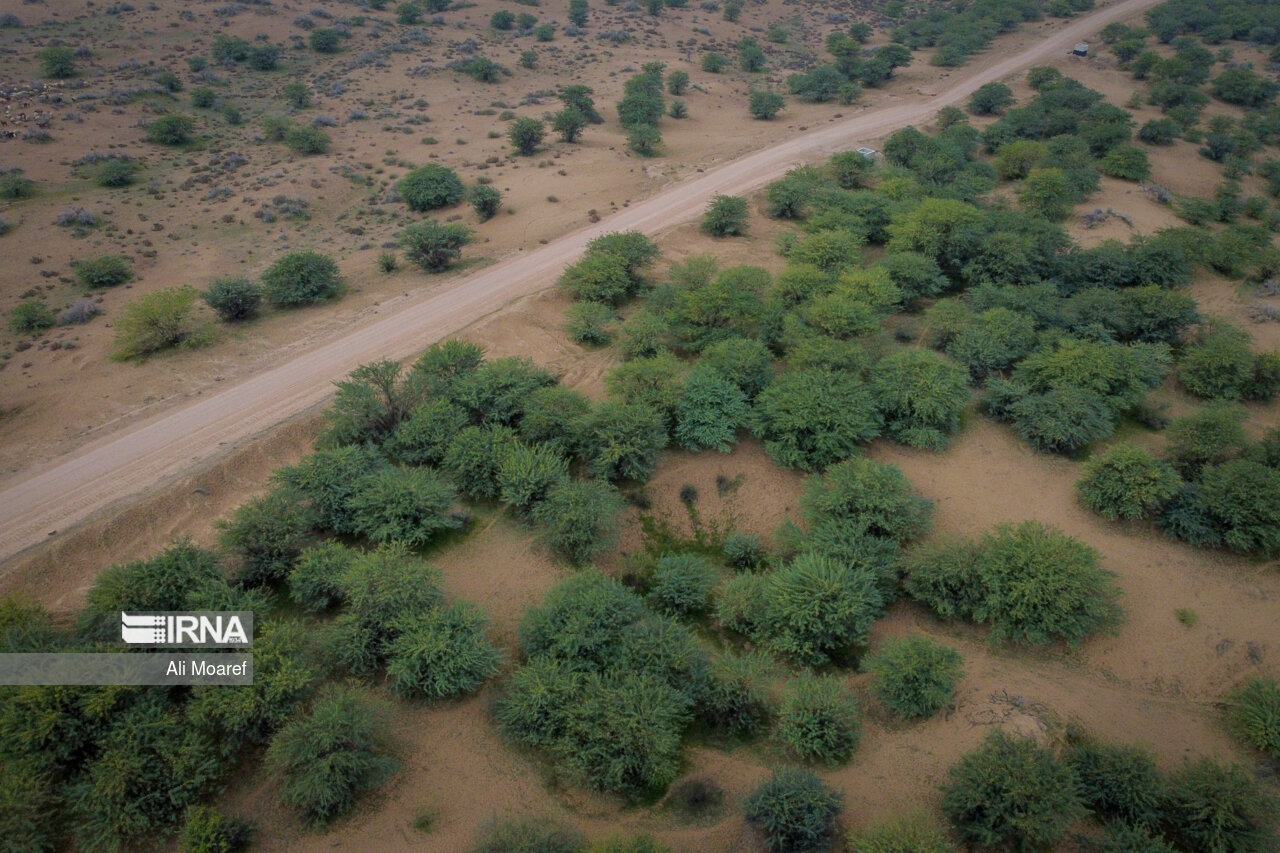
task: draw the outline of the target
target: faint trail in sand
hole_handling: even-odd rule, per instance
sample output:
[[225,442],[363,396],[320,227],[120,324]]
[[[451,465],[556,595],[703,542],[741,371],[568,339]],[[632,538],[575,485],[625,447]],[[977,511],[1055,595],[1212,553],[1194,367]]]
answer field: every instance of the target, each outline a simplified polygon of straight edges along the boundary
[[928,121],[940,107],[960,103],[980,86],[1065,51],[1080,38],[1111,21],[1138,13],[1159,0],[1126,0],[1064,26],[1033,47],[964,77],[937,95],[867,111],[746,156],[626,208],[606,220],[462,278],[445,290],[409,303],[388,316],[236,384],[98,440],[36,470],[0,493],[0,560],[4,560],[114,504],[164,482],[330,397],[333,382],[360,364],[384,358],[401,359],[521,297],[545,288],[594,238],[611,231],[638,230],[651,235],[699,215],[713,194],[743,195],[776,178],[792,166],[861,144],[913,123]]

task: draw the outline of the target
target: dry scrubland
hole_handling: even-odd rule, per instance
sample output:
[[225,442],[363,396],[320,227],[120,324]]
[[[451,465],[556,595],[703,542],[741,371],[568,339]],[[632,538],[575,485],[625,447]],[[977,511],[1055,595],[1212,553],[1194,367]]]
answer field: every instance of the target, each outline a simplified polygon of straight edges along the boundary
[[[593,1],[586,40],[498,36],[486,27],[497,2],[445,13],[446,27],[422,26],[434,43],[380,56],[387,67],[347,67],[367,46],[395,44],[403,30],[390,10],[373,14],[336,58],[286,48],[280,73],[216,70],[233,82],[217,92],[244,111],[245,124],[228,127],[216,111],[196,111],[199,144],[176,152],[144,142],[137,124],[161,95],[87,111],[62,89],[63,104],[39,104],[51,117],[49,143],[0,142],[0,166],[21,166],[41,191],[0,213],[17,227],[0,241],[13,261],[0,272],[5,309],[34,287],[57,307],[78,296],[70,261],[115,250],[132,256],[136,280],[98,295],[106,313],[85,326],[58,327],[10,357],[2,373],[4,455],[9,477],[110,427],[282,358],[390,307],[408,289],[437,285],[414,268],[381,274],[375,261],[401,226],[418,218],[386,195],[411,166],[438,161],[457,169],[468,185],[489,176],[513,211],[481,224],[466,205],[444,211],[477,230],[462,267],[528,248],[695,171],[852,108],[789,101],[777,121],[752,122],[744,110],[749,74],[702,74],[697,52],[715,43],[723,52],[752,27],[787,26],[787,44],[770,44],[769,79],[784,91],[785,64],[822,51],[829,7],[747,3],[736,25],[693,5],[653,20]],[[986,626],[937,619],[925,605],[903,597],[875,622],[864,646],[876,652],[891,639],[923,634],[963,655],[963,677],[939,714],[904,722],[873,695],[878,677],[855,666],[819,666],[860,700],[861,738],[847,763],[811,766],[844,797],[843,824],[851,834],[915,806],[936,817],[947,771],[996,729],[1056,747],[1083,737],[1148,748],[1167,774],[1202,756],[1233,764],[1274,791],[1276,763],[1232,736],[1227,719],[1236,685],[1279,673],[1276,627],[1280,585],[1273,556],[1192,547],[1141,521],[1108,521],[1081,504],[1077,487],[1088,460],[1121,441],[1165,454],[1169,435],[1126,416],[1111,434],[1070,455],[1038,452],[1012,428],[979,411],[977,392],[946,448],[935,452],[877,438],[864,455],[902,470],[914,492],[933,503],[932,525],[915,546],[977,537],[1002,522],[1042,521],[1097,549],[1100,567],[1114,574],[1124,621],[1075,644],[991,644]],[[275,797],[280,784],[252,746],[214,804],[255,822],[254,849],[466,850],[491,816],[545,815],[598,837],[646,832],[677,850],[758,850],[761,839],[742,818],[741,800],[794,756],[774,737],[737,740],[711,730],[686,738],[678,777],[664,796],[635,805],[579,787],[547,753],[512,744],[492,716],[520,663],[520,622],[556,585],[577,574],[512,507],[481,500],[469,530],[427,547],[447,601],[472,601],[489,615],[488,639],[505,653],[500,673],[469,697],[429,702],[384,696],[398,772],[324,833],[309,832]],[[642,588],[652,583],[652,551],[705,546],[731,530],[755,535],[777,550],[782,522],[802,523],[807,473],[778,466],[757,438],[745,437],[728,453],[666,449],[647,483],[630,486],[618,545],[594,560],[600,570]],[[61,553],[59,568],[26,575],[21,565],[5,582],[70,622],[100,567],[153,554],[180,535],[217,548],[213,519],[266,492],[272,470],[303,461],[323,420],[312,414],[113,518],[93,520]],[[194,89],[185,59],[206,52],[212,31],[288,43],[308,9],[250,6],[225,18],[200,4],[189,21],[170,9],[108,14],[101,8],[23,6],[25,28],[3,32],[8,79],[35,76],[31,39],[91,44],[86,92],[146,86],[153,72],[169,67]],[[211,345],[131,363],[110,362],[113,317],[138,294],[231,273],[257,274],[277,255],[306,246],[334,255],[350,285],[346,297],[329,305],[269,313],[245,326],[220,326]],[[1223,167],[1198,153],[1199,144],[1180,139],[1169,146],[1139,145],[1151,161],[1147,183],[1108,177],[1061,224],[1085,248],[1185,225],[1176,205],[1160,204],[1144,186],[1157,184],[1176,196],[1214,198]],[[460,332],[491,359],[525,355],[597,404],[609,396],[607,375],[622,361],[621,343],[592,349],[573,342],[563,329],[571,297],[549,289]],[[708,253],[724,268],[745,264],[782,274],[789,262],[777,251],[801,225],[766,215],[773,202],[765,193],[749,200],[748,236],[714,239],[688,223],[661,234],[651,281],[662,282]],[[689,119],[663,119],[665,157],[632,156],[611,109],[626,78],[655,57],[690,73]],[[524,104],[527,95],[571,82],[589,83],[608,122],[588,127],[579,145],[552,143],[531,158],[511,156],[501,111],[538,117],[559,103]],[[1186,289],[1201,310],[1249,331],[1255,353],[1280,348],[1280,322],[1254,322],[1259,306],[1279,307],[1245,275],[1228,277],[1199,266]],[[317,102],[293,119],[333,116],[331,153],[307,158],[254,139],[261,116],[286,113],[278,88],[289,79],[308,82]],[[1055,59],[1050,65],[1133,113],[1136,127],[1163,115],[1155,105],[1129,103],[1148,83],[1134,80],[1096,38],[1092,57]],[[418,78],[409,69],[448,62],[450,45],[470,36],[514,75],[491,86],[440,69]],[[101,190],[69,164],[92,150],[139,156],[145,167],[132,187]],[[929,345],[941,322],[926,300],[877,321],[881,344]],[[854,110],[946,84],[923,50],[885,89],[868,89]],[[1146,409],[1176,419],[1206,407],[1171,373],[1146,396]],[[713,782],[723,799],[690,816],[677,804],[686,782]],[[1255,441],[1280,423],[1276,402],[1250,401],[1244,430]],[[106,223],[76,238],[51,220],[70,206],[93,210]],[[704,616],[694,625],[715,648],[759,645]],[[309,219],[255,219],[279,195],[306,200]],[[1239,196],[1264,198],[1274,222],[1276,206],[1259,175],[1244,175]],[[768,684],[775,700],[799,670],[783,655]],[[1234,57],[1267,69],[1269,52],[1228,41]],[[595,35],[626,21],[637,40],[613,47]],[[1213,99],[1200,118],[1244,116],[1242,109]],[[1019,106],[1038,93],[1020,76],[1006,81]],[[549,20],[563,15],[549,4],[508,7]],[[1002,180],[991,193],[1018,207],[1018,184]],[[645,297],[621,303],[621,321],[650,308]],[[518,54],[532,46],[540,52],[536,70],[519,67]],[[883,247],[867,245],[862,263],[882,261]],[[1099,209],[1114,215],[1091,228],[1085,215]],[[354,15],[354,7],[328,5],[334,17]],[[427,833],[413,826],[424,813],[432,815]],[[224,170],[232,151],[248,162]],[[979,130],[997,119],[969,116]],[[1146,40],[1163,57],[1174,48]]]

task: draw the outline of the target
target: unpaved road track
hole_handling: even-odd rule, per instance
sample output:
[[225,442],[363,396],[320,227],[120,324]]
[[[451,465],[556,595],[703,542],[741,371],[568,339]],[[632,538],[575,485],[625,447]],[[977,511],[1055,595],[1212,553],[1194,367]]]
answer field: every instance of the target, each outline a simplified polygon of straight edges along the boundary
[[1071,23],[1026,50],[959,79],[934,97],[914,97],[908,102],[870,110],[746,156],[633,205],[599,223],[465,277],[382,318],[274,368],[86,445],[35,471],[0,492],[0,562],[47,540],[53,531],[64,531],[91,515],[167,481],[329,398],[333,382],[360,364],[385,358],[402,359],[514,301],[548,286],[591,240],[607,232],[635,229],[651,235],[700,215],[712,194],[743,195],[776,178],[792,166],[879,138],[907,125],[927,122],[942,106],[959,104],[980,86],[1067,51],[1072,44],[1111,21],[1125,18],[1156,4],[1160,0],[1126,0]]

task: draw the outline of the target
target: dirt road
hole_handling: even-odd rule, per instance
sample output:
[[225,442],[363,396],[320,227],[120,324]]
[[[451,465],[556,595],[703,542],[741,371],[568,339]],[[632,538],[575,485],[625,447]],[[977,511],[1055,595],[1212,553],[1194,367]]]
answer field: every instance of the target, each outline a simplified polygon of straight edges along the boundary
[[907,125],[927,122],[942,106],[959,104],[981,85],[1067,51],[1071,45],[1111,21],[1125,18],[1156,4],[1157,0],[1125,0],[1060,28],[1035,46],[961,78],[934,97],[905,96],[900,104],[869,110],[742,158],[628,207],[598,223],[459,279],[446,290],[426,295],[363,327],[281,365],[105,437],[39,469],[0,492],[0,561],[6,560],[97,513],[162,483],[259,435],[293,415],[324,402],[332,393],[332,382],[360,364],[384,358],[401,359],[521,297],[548,287],[594,238],[611,231],[638,230],[651,235],[701,214],[710,195],[743,195],[782,175],[789,167],[863,144]]

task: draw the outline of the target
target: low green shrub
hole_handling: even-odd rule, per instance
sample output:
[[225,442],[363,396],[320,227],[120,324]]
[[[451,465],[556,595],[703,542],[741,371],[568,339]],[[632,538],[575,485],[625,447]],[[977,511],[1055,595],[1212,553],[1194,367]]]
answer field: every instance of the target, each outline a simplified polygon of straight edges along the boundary
[[715,568],[699,555],[688,553],[672,553],[661,556],[654,567],[649,583],[648,600],[660,611],[679,616],[700,613],[707,608],[712,590],[718,579]]
[[1163,780],[1151,754],[1141,747],[1114,745],[1084,740],[1072,745],[1063,756],[1075,775],[1077,791],[1084,805],[1100,818],[1155,828],[1160,821],[1163,798]]
[[1154,457],[1146,451],[1129,444],[1117,444],[1087,462],[1077,486],[1081,503],[1109,520],[1125,519],[1151,519],[1177,494],[1183,482],[1170,464]]
[[1227,713],[1233,732],[1243,741],[1272,759],[1280,758],[1280,683],[1274,678],[1259,677],[1249,679],[1230,693],[1227,699],[1231,704]]
[[828,787],[811,771],[795,769],[782,769],[776,771],[744,800],[744,814],[747,820],[763,837],[766,847],[773,853],[802,853],[827,849],[838,828],[838,817],[842,809],[842,797],[838,792]]
[[500,653],[483,635],[488,622],[487,617],[473,605],[458,603],[447,607],[409,616],[406,624],[400,626],[401,633],[389,646],[387,673],[393,689],[398,695],[431,699],[452,697],[473,692],[498,671]]
[[1276,841],[1275,829],[1279,805],[1274,795],[1264,789],[1245,768],[1223,766],[1208,758],[1187,763],[1169,778],[1165,806],[1165,820],[1176,841],[1186,850],[1233,851],[1240,853],[1263,853],[1274,850]]
[[905,718],[929,717],[952,702],[955,689],[963,675],[963,659],[959,652],[937,643],[923,635],[913,635],[902,639],[887,641],[884,646],[865,660],[864,667],[875,676],[872,693],[894,713]]
[[861,722],[856,700],[837,678],[830,676],[806,676],[797,679],[783,696],[778,712],[775,734],[779,741],[800,759],[834,766],[847,761],[856,749],[861,737]]

